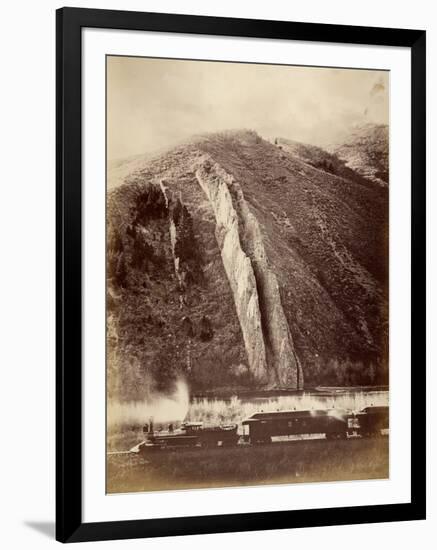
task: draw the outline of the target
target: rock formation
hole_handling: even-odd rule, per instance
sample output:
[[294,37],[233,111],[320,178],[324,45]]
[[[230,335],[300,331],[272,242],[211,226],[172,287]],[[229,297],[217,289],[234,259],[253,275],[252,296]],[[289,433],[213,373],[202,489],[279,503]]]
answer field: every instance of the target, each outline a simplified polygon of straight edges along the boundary
[[223,261],[234,294],[234,298],[245,342],[250,368],[259,382],[267,380],[273,386],[299,388],[303,387],[303,376],[299,361],[296,355],[292,339],[282,306],[277,279],[269,267],[259,225],[247,205],[241,188],[234,179],[216,164],[206,161],[196,173],[196,177],[211,202],[217,221],[216,237],[222,253]]

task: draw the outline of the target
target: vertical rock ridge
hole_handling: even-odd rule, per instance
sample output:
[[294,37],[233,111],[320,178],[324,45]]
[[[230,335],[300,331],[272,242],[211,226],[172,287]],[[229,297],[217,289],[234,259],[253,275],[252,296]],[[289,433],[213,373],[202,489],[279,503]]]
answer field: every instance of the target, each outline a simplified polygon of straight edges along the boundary
[[274,383],[269,374],[262,328],[256,279],[250,260],[241,247],[238,226],[238,217],[233,205],[232,199],[226,182],[208,171],[208,165],[199,168],[196,173],[196,177],[201,187],[210,201],[216,220],[216,239],[220,250],[225,271],[231,287],[238,317],[242,332],[250,369],[258,383],[265,384]]
[[[165,187],[163,179],[159,179],[158,184],[162,193],[165,202],[165,206],[167,213],[169,225],[169,232],[172,255],[175,274],[180,288],[182,283],[181,276],[179,270],[179,264],[180,260],[176,253],[176,249],[177,231],[170,206],[170,202],[169,198],[167,194],[167,187]],[[152,182],[151,184],[156,186],[156,183]]]
[[[239,280],[232,257],[227,256],[225,243],[221,239],[220,233],[232,224],[233,237],[238,243],[246,262],[249,261],[257,290],[253,294],[252,308],[256,307],[260,321],[268,371],[269,382],[275,386],[303,388],[302,368],[294,349],[293,341],[282,306],[278,284],[275,274],[270,270],[258,222],[246,203],[241,187],[233,178],[216,164],[212,166],[207,160],[195,175],[212,204],[216,217],[218,234],[217,238],[223,257],[229,264],[225,271],[230,272]],[[245,323],[244,310],[240,310],[239,317],[243,332]]]
[[244,250],[251,260],[257,282],[258,291],[266,345],[269,355],[271,365],[275,372],[277,379],[277,383],[281,386],[303,388],[303,375],[300,362],[296,354],[293,341],[282,305],[278,282],[275,273],[270,269],[259,224],[256,218],[249,208],[240,185],[236,182],[232,176],[227,175],[228,186],[233,197],[240,225],[241,240]]

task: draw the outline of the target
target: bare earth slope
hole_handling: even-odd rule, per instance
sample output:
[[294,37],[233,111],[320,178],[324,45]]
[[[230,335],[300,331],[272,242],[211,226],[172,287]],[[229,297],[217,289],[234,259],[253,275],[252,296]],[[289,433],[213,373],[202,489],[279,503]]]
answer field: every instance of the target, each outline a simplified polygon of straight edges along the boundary
[[376,186],[340,163],[336,169],[328,163],[317,165],[316,151],[299,154],[294,149],[264,141],[255,132],[241,131],[200,137],[144,164],[143,168],[126,178],[124,184],[108,193],[108,349],[109,394],[120,399],[142,398],[148,390],[167,390],[178,376],[184,376],[195,390],[236,387],[298,388],[325,383],[352,384],[386,382],[387,355],[387,188]]
[[337,157],[345,162],[347,166],[368,179],[383,186],[388,185],[389,173],[389,133],[387,125],[366,124],[355,129],[348,138],[341,143],[332,146],[331,150]]

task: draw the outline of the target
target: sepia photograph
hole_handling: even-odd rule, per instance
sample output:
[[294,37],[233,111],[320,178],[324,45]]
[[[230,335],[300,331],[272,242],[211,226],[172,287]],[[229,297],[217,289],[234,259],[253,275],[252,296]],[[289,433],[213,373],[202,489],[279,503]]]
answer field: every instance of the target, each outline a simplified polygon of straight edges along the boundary
[[376,479],[389,479],[389,71],[377,70],[107,55],[106,60],[106,486],[107,494]]

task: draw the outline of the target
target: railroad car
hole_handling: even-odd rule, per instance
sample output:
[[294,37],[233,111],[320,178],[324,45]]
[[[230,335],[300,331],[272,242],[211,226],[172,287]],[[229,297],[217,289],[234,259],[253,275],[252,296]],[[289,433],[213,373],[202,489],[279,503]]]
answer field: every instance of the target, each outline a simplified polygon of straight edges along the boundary
[[313,410],[291,411],[263,412],[256,413],[249,418],[243,421],[243,427],[248,426],[249,435],[245,437],[251,443],[271,443],[272,437],[281,436],[299,435],[310,434],[324,434],[327,439],[344,439],[347,437],[348,423],[348,415],[347,411],[335,409],[328,410]]
[[359,435],[363,437],[373,437],[382,435],[381,430],[389,430],[389,406],[370,406],[353,415],[356,432]]

